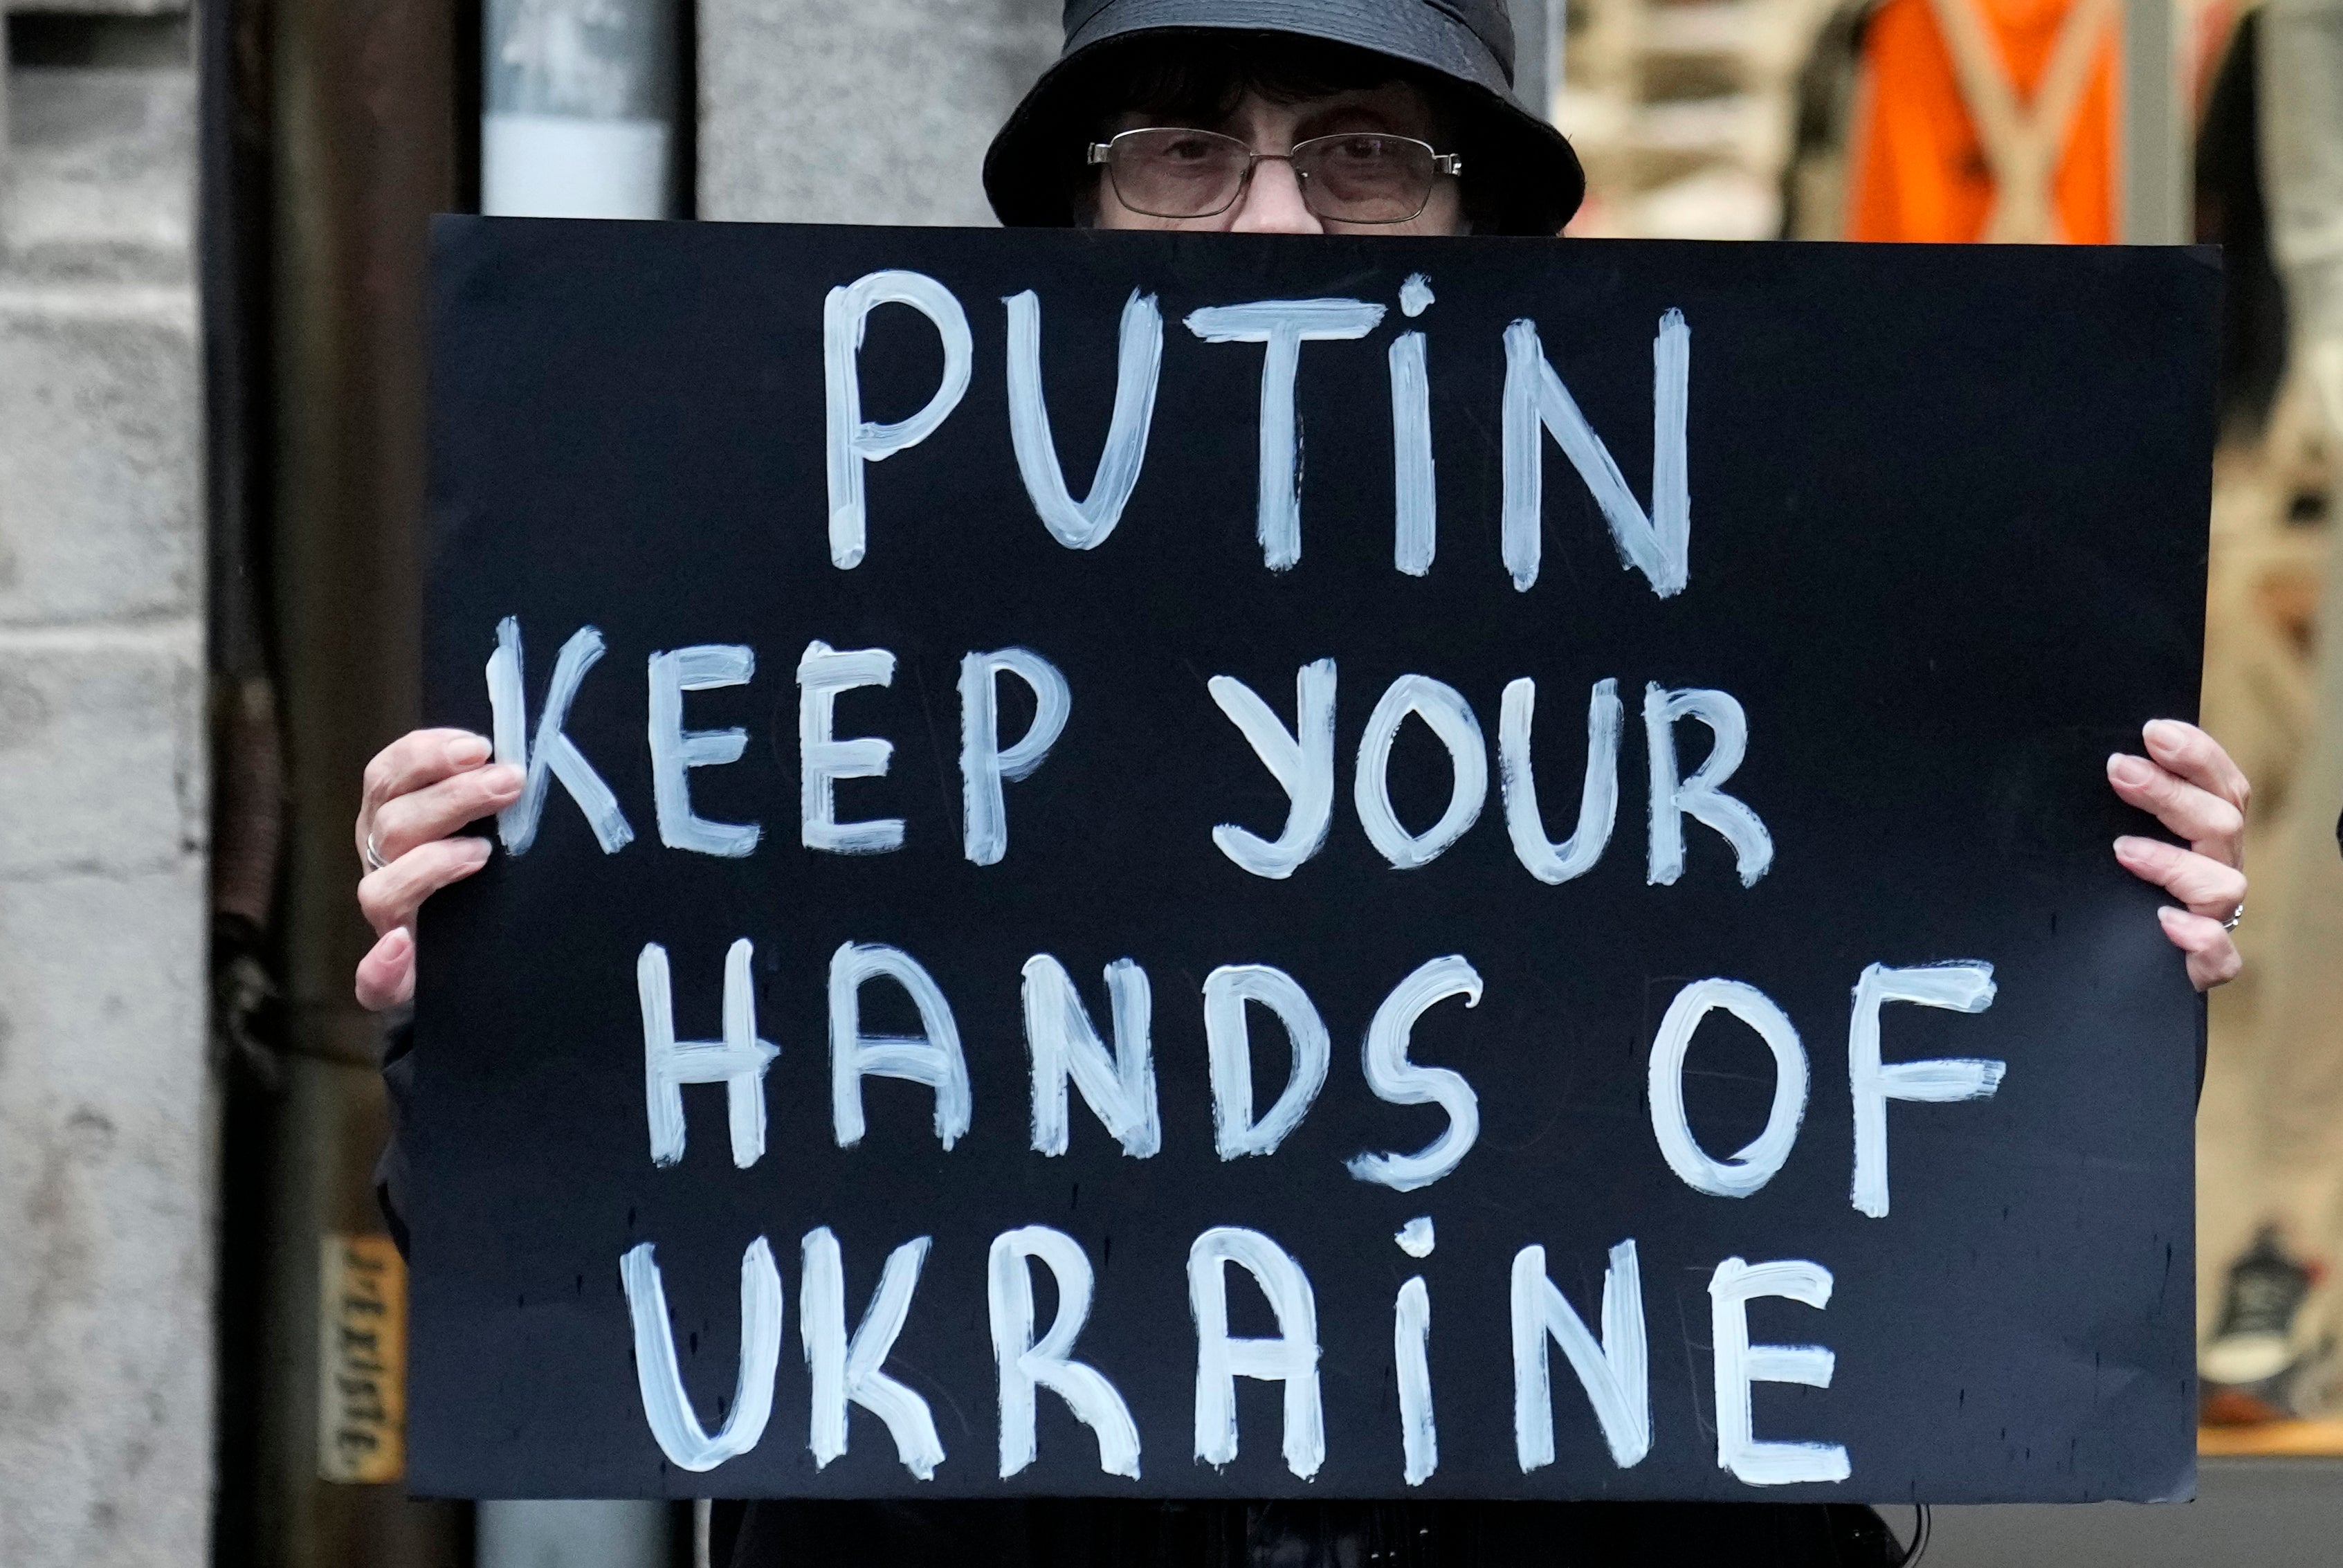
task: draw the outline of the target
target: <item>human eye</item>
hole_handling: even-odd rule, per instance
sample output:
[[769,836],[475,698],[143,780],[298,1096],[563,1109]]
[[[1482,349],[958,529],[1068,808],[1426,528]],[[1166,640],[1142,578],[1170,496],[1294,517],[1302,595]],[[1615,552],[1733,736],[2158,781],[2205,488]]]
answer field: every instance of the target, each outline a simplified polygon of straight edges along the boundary
[[1217,138],[1206,133],[1173,131],[1165,133],[1156,145],[1157,156],[1174,163],[1191,164],[1212,161],[1222,156]]

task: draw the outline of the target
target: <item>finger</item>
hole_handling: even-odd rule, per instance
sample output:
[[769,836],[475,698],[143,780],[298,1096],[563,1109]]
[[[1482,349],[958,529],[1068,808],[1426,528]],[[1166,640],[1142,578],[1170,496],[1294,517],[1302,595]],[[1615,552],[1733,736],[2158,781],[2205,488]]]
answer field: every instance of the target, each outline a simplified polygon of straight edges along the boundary
[[356,995],[362,1007],[376,1012],[403,1003],[412,997],[415,975],[415,956],[412,934],[401,926],[384,934],[360,960],[356,972]]
[[357,902],[369,923],[378,934],[411,922],[421,903],[431,894],[478,871],[488,859],[492,847],[486,839],[466,837],[437,840],[419,846],[362,879],[357,887]]
[[2248,779],[2215,738],[2195,725],[2171,719],[2157,719],[2144,726],[2143,736],[2150,758],[2183,779],[2228,801],[2243,812],[2249,804],[2251,790]]
[[2118,796],[2130,804],[2150,813],[2198,850],[2234,866],[2242,865],[2243,812],[2232,802],[2184,779],[2146,759],[2118,753],[2108,758],[2107,775]]
[[388,799],[377,807],[369,830],[378,855],[387,861],[395,860],[420,845],[454,835],[468,824],[495,813],[519,797],[525,779],[524,770],[508,764],[472,768],[415,790]]
[[368,763],[364,773],[361,808],[357,826],[357,840],[361,852],[373,813],[384,801],[487,761],[493,749],[484,738],[462,729],[443,728],[411,731],[380,750]]
[[2186,955],[2187,973],[2196,989],[2202,992],[2231,980],[2242,970],[2242,961],[2229,933],[2217,920],[2170,907],[2158,910],[2159,920],[2169,940]]
[[2247,883],[2243,871],[2218,860],[2157,839],[2127,836],[2115,840],[2114,848],[2117,861],[2135,875],[2167,890],[2195,913],[2225,921],[2246,900]]

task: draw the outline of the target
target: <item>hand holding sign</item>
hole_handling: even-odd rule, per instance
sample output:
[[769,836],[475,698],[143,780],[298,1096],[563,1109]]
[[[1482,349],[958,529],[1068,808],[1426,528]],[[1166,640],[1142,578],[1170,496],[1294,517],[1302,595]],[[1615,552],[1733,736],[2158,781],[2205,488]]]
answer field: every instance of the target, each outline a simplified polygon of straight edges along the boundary
[[2218,743],[2203,730],[2177,720],[2157,720],[2144,727],[2147,758],[2118,754],[2107,759],[2109,780],[2126,802],[2151,813],[2191,845],[2185,850],[2158,840],[2129,836],[2116,839],[2117,859],[2137,876],[2172,893],[2186,908],[2158,910],[2167,938],[2187,955],[2189,978],[2200,991],[2235,978],[2243,965],[2228,930],[2244,908],[2247,888],[2242,869],[2244,818],[2250,797],[2250,784]]
[[521,791],[519,770],[490,763],[491,749],[486,739],[461,730],[436,729],[412,731],[377,754],[366,771],[355,839],[367,873],[358,884],[357,900],[379,940],[357,966],[356,990],[360,1005],[377,1010],[403,1003],[411,997],[414,980],[413,926],[417,911],[428,896],[472,874],[487,862],[491,847],[487,839],[457,836],[466,825],[508,806]]

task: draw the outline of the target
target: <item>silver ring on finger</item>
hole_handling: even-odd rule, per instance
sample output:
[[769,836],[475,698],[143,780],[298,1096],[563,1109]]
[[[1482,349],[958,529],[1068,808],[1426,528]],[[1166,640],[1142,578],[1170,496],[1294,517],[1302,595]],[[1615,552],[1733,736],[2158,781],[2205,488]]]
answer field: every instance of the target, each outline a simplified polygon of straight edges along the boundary
[[368,873],[384,869],[388,863],[380,851],[373,831],[369,830],[364,842],[362,854],[363,861]]
[[2227,918],[2222,923],[2225,930],[2234,932],[2238,927],[2245,912],[2245,903],[2241,900]]

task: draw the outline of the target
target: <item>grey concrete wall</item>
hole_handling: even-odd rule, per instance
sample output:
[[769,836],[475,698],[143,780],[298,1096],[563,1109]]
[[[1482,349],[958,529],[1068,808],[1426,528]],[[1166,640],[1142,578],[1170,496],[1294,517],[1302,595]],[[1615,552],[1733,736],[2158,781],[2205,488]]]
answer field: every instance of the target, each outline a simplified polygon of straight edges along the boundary
[[[205,1044],[206,762],[203,735],[201,397],[191,243],[195,122],[193,73],[183,65],[71,66],[16,63],[7,71],[0,162],[0,1563],[12,1567],[196,1565],[206,1558],[211,1481],[213,1123]],[[150,47],[169,24],[120,23]]]
[[699,6],[699,216],[719,220],[989,225],[992,220],[978,178],[984,147],[1025,89],[1059,51],[1061,0],[701,0]]

